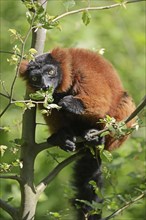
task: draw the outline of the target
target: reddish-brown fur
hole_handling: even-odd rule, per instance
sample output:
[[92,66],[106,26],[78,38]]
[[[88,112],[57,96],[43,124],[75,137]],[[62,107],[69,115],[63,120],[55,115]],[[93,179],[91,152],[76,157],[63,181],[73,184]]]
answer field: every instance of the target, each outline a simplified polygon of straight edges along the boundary
[[[85,111],[83,117],[87,118],[93,125],[96,125],[96,122],[101,118],[105,117],[105,115],[109,115],[113,117],[118,121],[121,121],[125,119],[134,111],[135,107],[131,97],[127,95],[124,91],[122,84],[116,71],[110,63],[101,56],[93,52],[82,49],[67,49],[55,48],[51,53],[56,60],[61,63],[61,66],[63,74],[63,80],[58,90],[60,92],[65,92],[71,85],[73,89],[76,94],[78,94],[74,97],[81,99],[84,104],[86,110]],[[119,140],[116,140],[112,137],[108,137],[106,143],[106,148],[110,150],[119,147],[127,137],[124,137]],[[129,127],[131,127],[135,120],[133,120],[126,125]]]
[[29,62],[27,60],[23,60],[20,65],[19,72],[19,73],[21,77],[25,77],[25,73],[27,69],[28,65]]
[[[135,106],[130,96],[127,95],[123,88],[122,84],[116,71],[110,63],[101,56],[93,52],[83,49],[76,49],[72,48],[68,49],[57,48],[51,51],[52,57],[60,63],[63,75],[62,82],[57,91],[59,93],[67,91],[71,86],[75,98],[80,99],[83,103],[85,107],[85,112],[81,116],[84,120],[88,120],[94,127],[97,126],[97,122],[100,118],[104,118],[107,114],[113,117],[118,121],[124,120],[127,117],[135,110]],[[52,127],[53,132],[59,128],[64,126],[64,117],[60,111],[53,110],[51,117],[45,117],[48,125]],[[106,148],[110,150],[120,146],[121,144],[127,137],[124,137],[119,140],[115,140],[113,137],[108,136],[106,140]],[[128,122],[128,127],[131,127],[134,121]],[[53,129],[54,125],[54,119],[55,121],[55,129]]]

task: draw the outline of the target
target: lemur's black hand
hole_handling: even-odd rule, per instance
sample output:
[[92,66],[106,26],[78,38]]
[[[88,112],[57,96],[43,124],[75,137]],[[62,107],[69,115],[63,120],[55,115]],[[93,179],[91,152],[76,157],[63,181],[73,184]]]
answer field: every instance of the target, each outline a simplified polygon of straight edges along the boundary
[[93,145],[94,146],[98,145],[105,144],[105,137],[101,137],[97,135],[97,134],[99,130],[97,129],[88,129],[90,130],[86,130],[83,135],[83,137],[87,142],[89,145]]
[[84,111],[84,107],[81,101],[82,100],[77,99],[73,96],[71,95],[67,95],[69,96],[66,96],[59,101],[58,105],[59,105],[65,110],[75,114],[82,114]]
[[67,128],[66,129],[62,129],[57,132],[47,139],[48,143],[49,143],[55,146],[59,146],[62,149],[66,151],[75,151],[76,149],[76,143],[75,145],[76,138],[72,132]]

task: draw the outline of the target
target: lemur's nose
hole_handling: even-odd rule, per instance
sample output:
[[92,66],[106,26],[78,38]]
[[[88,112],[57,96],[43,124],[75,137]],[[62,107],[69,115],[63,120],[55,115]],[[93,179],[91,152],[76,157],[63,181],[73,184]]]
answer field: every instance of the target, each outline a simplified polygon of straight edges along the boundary
[[42,78],[42,80],[41,84],[42,84],[41,88],[45,91],[49,88],[49,82],[48,77],[44,75]]
[[46,85],[42,86],[42,88],[44,91],[48,91],[46,90],[50,87],[48,86],[44,86]]

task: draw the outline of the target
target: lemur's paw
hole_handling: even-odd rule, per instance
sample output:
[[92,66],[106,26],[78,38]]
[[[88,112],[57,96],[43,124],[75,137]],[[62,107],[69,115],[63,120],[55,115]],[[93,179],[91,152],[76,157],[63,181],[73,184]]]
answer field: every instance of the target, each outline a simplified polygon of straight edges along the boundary
[[84,111],[84,107],[82,103],[78,98],[77,100],[74,96],[70,95],[67,95],[69,96],[62,97],[64,98],[60,100],[58,104],[59,105],[65,110],[72,113],[77,114],[82,114]]
[[86,141],[93,141],[94,140],[99,141],[99,136],[97,136],[97,134],[98,130],[96,129],[90,129],[86,131],[85,132],[84,137]]
[[60,146],[63,150],[73,152],[76,150],[76,144],[72,141],[68,139],[66,140],[64,145]]
[[83,136],[83,138],[88,142],[86,143],[92,146],[99,145],[101,145],[105,143],[105,137],[100,137],[100,135],[98,135],[99,130],[97,129],[88,129],[90,130],[86,130]]
[[50,137],[47,140],[48,143],[54,145],[54,146],[58,146],[62,149],[66,151],[75,151],[76,149],[76,143],[75,145],[76,138],[71,131],[65,129],[61,129],[61,130],[54,134]]

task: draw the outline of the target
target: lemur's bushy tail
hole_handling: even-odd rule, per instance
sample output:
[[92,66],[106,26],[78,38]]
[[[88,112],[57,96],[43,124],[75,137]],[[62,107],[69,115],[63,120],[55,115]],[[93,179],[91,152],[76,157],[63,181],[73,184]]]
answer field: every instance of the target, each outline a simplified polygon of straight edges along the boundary
[[96,182],[97,187],[101,188],[102,184],[101,171],[101,160],[98,156],[98,158],[94,158],[94,157],[90,151],[91,150],[87,150],[87,151],[83,156],[83,157],[78,160],[75,165],[74,172],[74,184],[76,188],[76,197],[75,204],[81,208],[77,209],[77,220],[100,220],[101,218],[101,214],[98,214],[90,215],[92,208],[84,203],[83,203],[77,200],[85,200],[91,203],[92,203],[92,201],[99,203],[103,202],[102,201],[101,198],[98,197],[95,192],[92,185],[89,183],[92,179],[95,183]]

